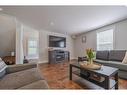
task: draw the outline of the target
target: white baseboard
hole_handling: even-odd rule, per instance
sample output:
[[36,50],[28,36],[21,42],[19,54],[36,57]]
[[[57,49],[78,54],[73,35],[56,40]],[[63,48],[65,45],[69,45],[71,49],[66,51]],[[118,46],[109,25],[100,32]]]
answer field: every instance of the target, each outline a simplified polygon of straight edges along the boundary
[[72,58],[69,60],[78,59],[76,58]]
[[39,61],[38,64],[41,64],[48,63],[48,61]]

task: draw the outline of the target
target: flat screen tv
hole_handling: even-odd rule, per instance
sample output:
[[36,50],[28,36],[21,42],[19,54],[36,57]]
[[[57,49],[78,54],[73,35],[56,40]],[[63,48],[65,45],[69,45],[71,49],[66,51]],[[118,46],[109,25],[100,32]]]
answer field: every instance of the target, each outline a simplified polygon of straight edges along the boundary
[[65,48],[66,46],[66,38],[64,37],[55,36],[49,35],[49,47],[54,47],[61,48]]

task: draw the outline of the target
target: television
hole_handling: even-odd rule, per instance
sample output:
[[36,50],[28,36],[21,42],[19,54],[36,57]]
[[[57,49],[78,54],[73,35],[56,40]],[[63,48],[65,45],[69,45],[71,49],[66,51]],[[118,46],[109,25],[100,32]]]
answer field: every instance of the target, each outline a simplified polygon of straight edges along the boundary
[[49,47],[54,47],[61,48],[65,48],[66,46],[66,38],[64,37],[55,36],[49,35]]

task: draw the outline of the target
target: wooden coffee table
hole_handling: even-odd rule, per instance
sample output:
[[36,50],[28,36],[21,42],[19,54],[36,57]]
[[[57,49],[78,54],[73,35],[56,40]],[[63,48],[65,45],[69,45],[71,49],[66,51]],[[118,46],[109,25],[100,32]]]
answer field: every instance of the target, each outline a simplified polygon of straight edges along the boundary
[[[72,63],[74,64],[70,64],[70,80],[72,80],[72,74],[78,75],[78,76],[87,80],[90,82],[91,82],[99,86],[104,88],[105,89],[114,89],[112,88],[118,89],[118,69],[116,68],[106,66],[102,66],[100,70],[91,70],[82,68],[79,63]],[[95,80],[97,79],[92,77],[95,76],[103,78],[104,80],[100,82],[99,80]],[[87,73],[89,75],[83,76],[82,77],[81,70]],[[77,68],[77,70],[75,71],[73,71],[73,68]]]

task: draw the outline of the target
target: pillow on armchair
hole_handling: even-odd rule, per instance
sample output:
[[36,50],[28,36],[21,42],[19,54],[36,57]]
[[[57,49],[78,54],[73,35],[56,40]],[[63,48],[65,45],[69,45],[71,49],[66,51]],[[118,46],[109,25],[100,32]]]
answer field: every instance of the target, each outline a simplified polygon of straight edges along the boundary
[[4,76],[5,75],[7,66],[4,61],[0,60],[0,78]]
[[122,63],[127,64],[127,51],[125,55],[125,56],[122,62]]

